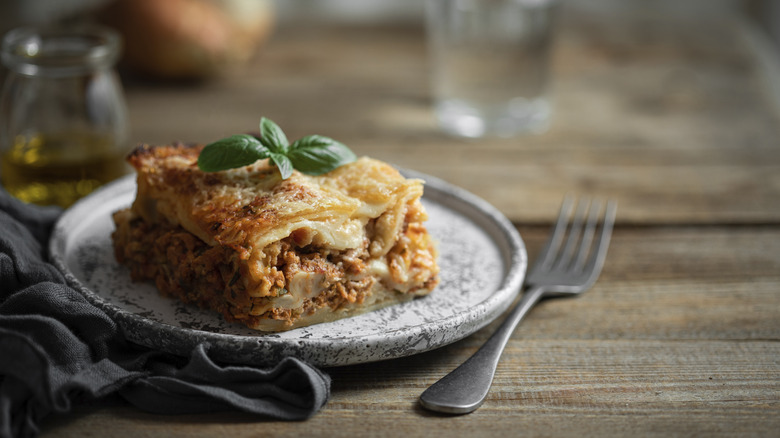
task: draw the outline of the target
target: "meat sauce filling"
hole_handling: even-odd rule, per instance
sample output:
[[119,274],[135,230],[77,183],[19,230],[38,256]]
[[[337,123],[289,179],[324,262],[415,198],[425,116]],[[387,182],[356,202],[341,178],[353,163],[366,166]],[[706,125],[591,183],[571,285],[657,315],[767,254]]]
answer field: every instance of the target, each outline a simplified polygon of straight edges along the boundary
[[[231,249],[218,246],[212,247],[180,227],[151,226],[139,218],[124,220],[117,218],[118,229],[114,234],[116,257],[118,261],[130,267],[132,281],[152,281],[163,294],[218,311],[227,319],[252,326],[263,320],[271,319],[283,321],[289,325],[301,317],[326,307],[336,311],[349,304],[362,304],[378,279],[374,276],[367,275],[370,239],[366,238],[362,247],[343,251],[323,251],[310,245],[298,245],[307,241],[306,237],[297,232],[267,248],[265,261],[266,273],[261,284],[247,284],[246,278],[234,262],[236,255]],[[295,275],[300,273],[317,275],[316,293],[292,307],[274,306],[274,300],[290,293],[289,286]],[[409,266],[415,263],[399,261],[400,255],[410,252],[403,248],[394,248],[390,255],[395,258],[388,264],[392,277],[407,276],[404,264]],[[431,287],[431,278],[422,287]],[[399,245],[410,239],[401,238]]]

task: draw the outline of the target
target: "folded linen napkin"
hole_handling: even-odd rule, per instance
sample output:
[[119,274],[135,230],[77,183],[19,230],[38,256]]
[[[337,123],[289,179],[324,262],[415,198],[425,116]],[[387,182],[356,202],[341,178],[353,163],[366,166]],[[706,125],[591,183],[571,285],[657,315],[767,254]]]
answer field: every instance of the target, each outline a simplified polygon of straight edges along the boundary
[[304,420],[315,414],[328,401],[331,379],[319,370],[296,358],[286,358],[270,369],[215,363],[209,356],[209,344],[201,344],[186,358],[148,349],[125,341],[116,323],[68,285],[58,270],[47,261],[47,244],[51,229],[61,210],[27,205],[13,198],[0,187],[0,437],[27,437],[38,435],[40,422],[47,414],[66,412],[75,404],[117,393],[136,407],[151,412],[169,414],[235,410],[258,414],[261,419]]

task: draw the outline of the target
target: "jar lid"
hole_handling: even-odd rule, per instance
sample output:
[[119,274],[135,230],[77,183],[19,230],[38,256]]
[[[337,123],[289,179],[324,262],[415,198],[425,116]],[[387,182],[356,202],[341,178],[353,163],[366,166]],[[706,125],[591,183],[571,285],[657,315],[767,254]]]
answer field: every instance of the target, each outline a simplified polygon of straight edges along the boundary
[[109,28],[98,26],[80,26],[71,28],[18,28],[7,33],[3,39],[2,48],[2,61],[5,66],[18,73],[31,76],[69,76],[83,74],[96,69],[112,67],[117,61],[121,48],[121,40],[117,32]]

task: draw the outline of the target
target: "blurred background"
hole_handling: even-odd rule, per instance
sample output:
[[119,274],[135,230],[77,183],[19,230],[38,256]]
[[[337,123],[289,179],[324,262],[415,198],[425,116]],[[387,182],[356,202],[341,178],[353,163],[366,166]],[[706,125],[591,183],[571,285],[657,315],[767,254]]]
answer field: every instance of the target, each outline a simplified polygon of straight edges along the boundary
[[[159,144],[179,140],[207,143],[238,132],[253,131],[262,115],[275,120],[291,138],[317,133],[343,141],[360,155],[368,155],[441,178],[484,197],[514,221],[541,221],[556,210],[561,195],[574,187],[620,198],[623,222],[738,221],[749,211],[770,219],[779,206],[769,202],[778,195],[773,165],[780,105],[780,0],[562,0],[552,63],[555,110],[550,129],[543,134],[511,139],[482,139],[478,141],[448,137],[438,129],[432,112],[423,0],[5,0],[0,3],[0,33],[18,26],[102,22],[120,31],[124,40],[123,56],[118,66],[128,105],[128,148],[141,142]],[[724,192],[756,192],[751,196],[734,197],[735,205],[721,205]],[[711,184],[714,176],[727,174],[722,185]]]
[[[96,21],[108,24],[120,30],[126,39],[124,67],[144,73],[149,77],[174,78],[209,76],[232,64],[246,62],[269,40],[274,30],[291,25],[326,23],[331,24],[366,25],[397,24],[423,25],[424,1],[414,0],[170,0],[164,1],[142,0],[4,0],[0,5],[0,34],[19,26]],[[611,15],[617,20],[624,14],[663,15],[671,20],[695,17],[713,17],[738,14],[755,24],[780,51],[780,2],[772,0],[702,0],[687,1],[611,0],[592,0],[569,2],[565,6],[574,10]]]

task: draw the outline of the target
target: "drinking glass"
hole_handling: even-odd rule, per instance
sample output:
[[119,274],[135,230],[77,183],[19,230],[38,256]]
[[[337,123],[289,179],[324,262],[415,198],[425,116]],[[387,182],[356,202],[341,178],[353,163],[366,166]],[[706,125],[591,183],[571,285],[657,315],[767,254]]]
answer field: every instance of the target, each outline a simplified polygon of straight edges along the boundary
[[556,2],[551,0],[427,0],[426,7],[434,110],[441,128],[446,132],[465,137],[499,136],[508,137],[527,132],[540,133],[548,128],[552,111],[550,96],[549,66]]

